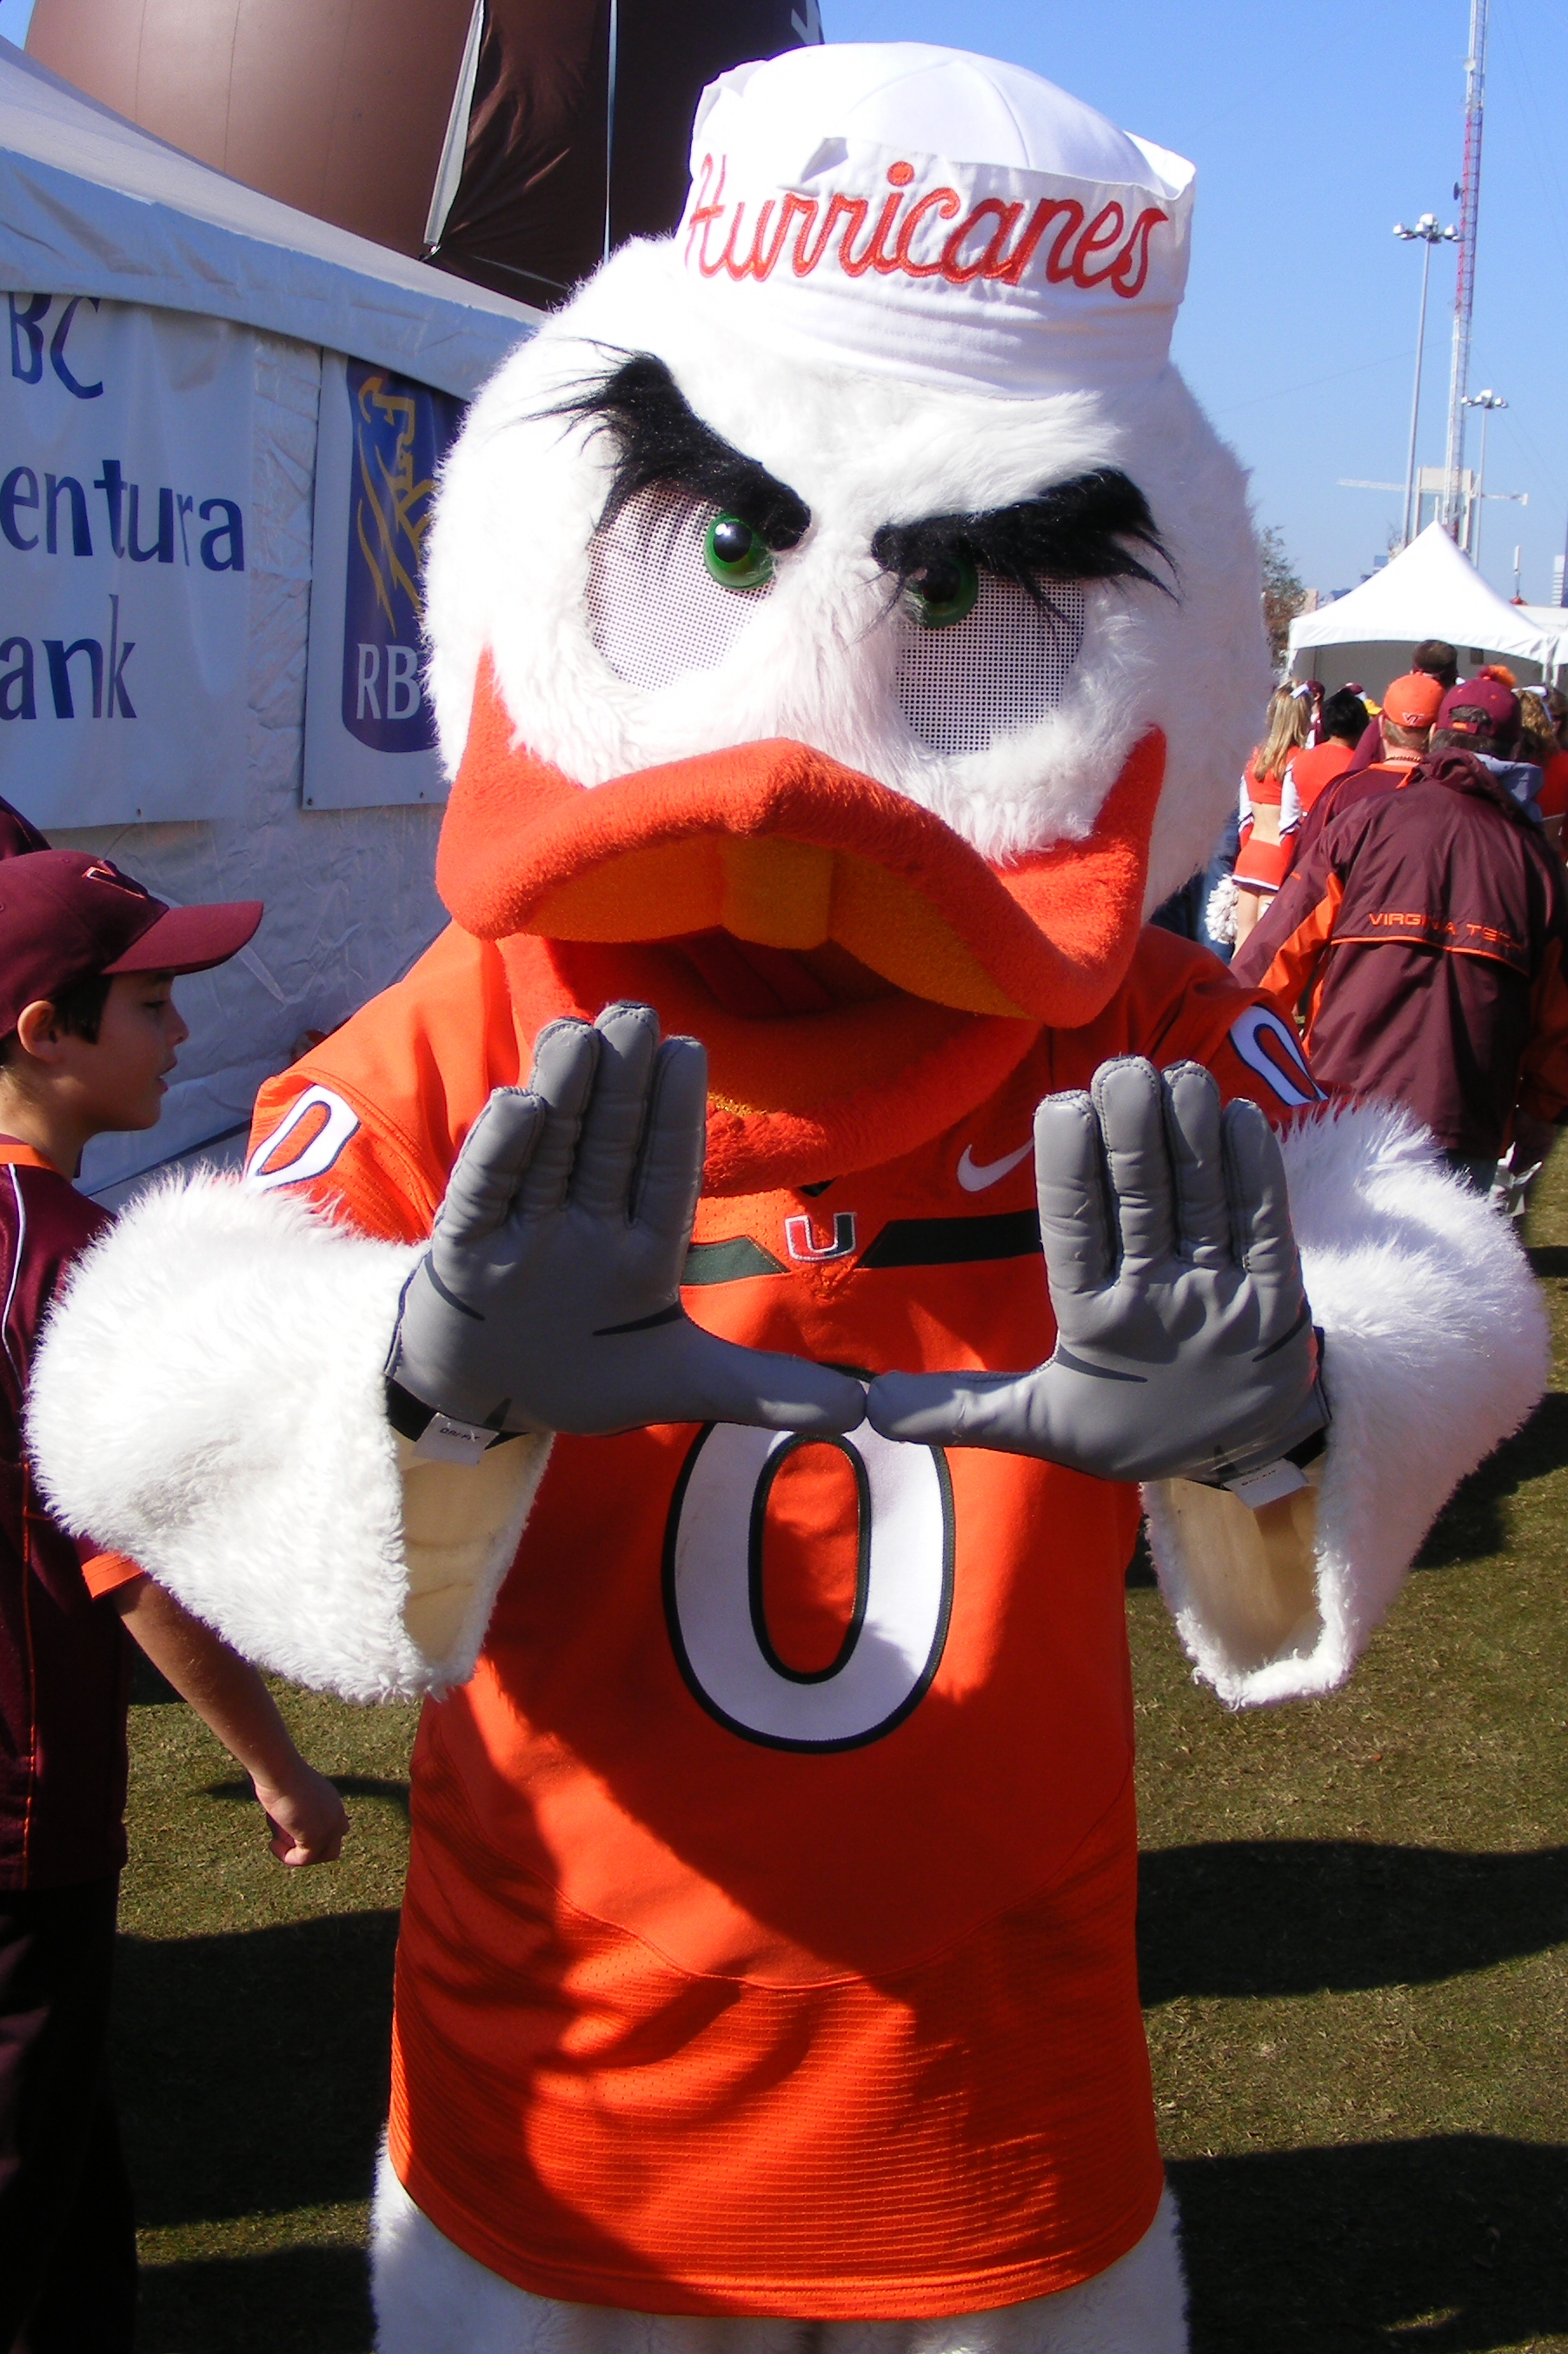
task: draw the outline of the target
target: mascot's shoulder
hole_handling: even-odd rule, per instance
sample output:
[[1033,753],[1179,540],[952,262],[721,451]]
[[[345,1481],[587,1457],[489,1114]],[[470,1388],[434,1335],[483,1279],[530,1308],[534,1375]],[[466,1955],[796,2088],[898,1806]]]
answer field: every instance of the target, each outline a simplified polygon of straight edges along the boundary
[[495,1087],[519,1084],[529,1061],[498,949],[450,924],[403,979],[377,995],[287,1070],[265,1083],[257,1098],[249,1174],[252,1186],[326,1188],[335,1193],[361,1165],[374,1161],[397,1179],[399,1214],[372,1214],[369,1203],[355,1205],[370,1231],[424,1232],[461,1140]]
[[1224,962],[1205,946],[1149,923],[1140,933],[1127,973],[1100,1020],[1129,1043],[1108,1051],[1150,1053],[1159,1040],[1172,1028],[1220,1034],[1248,1007],[1264,1001],[1236,981]]

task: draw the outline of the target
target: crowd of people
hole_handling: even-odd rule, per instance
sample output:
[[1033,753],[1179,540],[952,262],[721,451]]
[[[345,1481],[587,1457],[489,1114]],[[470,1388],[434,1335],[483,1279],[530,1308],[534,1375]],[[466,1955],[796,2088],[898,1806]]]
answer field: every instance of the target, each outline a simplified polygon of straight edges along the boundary
[[1317,682],[1277,686],[1241,781],[1237,819],[1203,878],[1156,919],[1202,938],[1299,1025],[1315,1076],[1332,1096],[1373,1096],[1404,1105],[1430,1132],[1462,1181],[1517,1209],[1568,1108],[1568,891],[1563,860],[1568,802],[1568,698],[1555,686],[1525,686],[1495,663],[1462,680],[1454,646],[1427,639],[1373,705],[1352,684],[1327,694]]

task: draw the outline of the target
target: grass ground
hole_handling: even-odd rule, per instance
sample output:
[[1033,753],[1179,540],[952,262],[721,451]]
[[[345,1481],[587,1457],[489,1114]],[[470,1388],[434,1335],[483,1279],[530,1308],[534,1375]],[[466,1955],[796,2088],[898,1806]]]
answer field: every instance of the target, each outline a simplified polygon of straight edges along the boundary
[[[1559,1325],[1558,1385],[1527,1431],[1493,1458],[1444,1516],[1387,1629],[1341,1699],[1233,1719],[1193,1686],[1154,1592],[1135,1578],[1128,1597],[1141,1742],[1143,1978],[1161,2127],[1184,2212],[1197,2354],[1350,2354],[1358,2349],[1568,2351],[1568,1152],[1547,1173],[1531,1235]],[[366,2354],[370,2337],[361,2252],[372,2157],[384,2108],[390,1970],[402,1866],[411,1709],[357,1712],[305,1694],[284,1697],[304,1747],[350,1795],[356,1833],[341,1868],[295,1876],[272,1866],[226,1756],[183,1708],[147,1688],[132,1712],[132,1863],[125,1884],[117,2062],[143,2222],[144,2354]]]

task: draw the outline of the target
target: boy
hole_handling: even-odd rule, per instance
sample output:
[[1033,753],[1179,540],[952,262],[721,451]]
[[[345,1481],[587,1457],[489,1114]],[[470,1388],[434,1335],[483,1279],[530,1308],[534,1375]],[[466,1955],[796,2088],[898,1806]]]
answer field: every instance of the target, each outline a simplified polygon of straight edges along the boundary
[[98,1132],[151,1128],[186,1028],[173,1006],[172,977],[223,963],[252,937],[262,911],[257,903],[169,909],[104,859],[44,848],[0,862],[0,2349],[27,2354],[114,2354],[132,2344],[135,2287],[134,2223],[105,2066],[118,1874],[123,1862],[129,1653],[123,1627],[250,1774],[281,1862],[296,1867],[336,1859],[348,1823],[336,1791],[300,1756],[257,1672],[127,1560],[77,1544],[48,1517],[22,1447],[30,1357],[54,1291],[69,1263],[111,1221],[71,1184],[86,1142]]

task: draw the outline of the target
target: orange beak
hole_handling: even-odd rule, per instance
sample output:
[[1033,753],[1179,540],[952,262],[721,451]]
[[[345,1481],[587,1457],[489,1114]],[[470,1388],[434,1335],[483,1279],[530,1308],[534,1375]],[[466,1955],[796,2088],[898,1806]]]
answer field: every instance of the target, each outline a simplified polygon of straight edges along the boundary
[[443,827],[438,866],[440,891],[460,926],[485,939],[527,934],[553,941],[632,946],[719,931],[764,949],[808,951],[833,943],[908,997],[962,1013],[1074,1028],[1094,1018],[1126,976],[1141,925],[1150,838],[1164,774],[1164,741],[1156,730],[1135,746],[1087,840],[1063,843],[1006,870],[991,867],[941,820],[898,793],[798,742],[757,742],[644,770],[586,790],[514,742],[489,662],[481,672],[469,743]]

